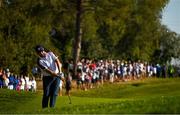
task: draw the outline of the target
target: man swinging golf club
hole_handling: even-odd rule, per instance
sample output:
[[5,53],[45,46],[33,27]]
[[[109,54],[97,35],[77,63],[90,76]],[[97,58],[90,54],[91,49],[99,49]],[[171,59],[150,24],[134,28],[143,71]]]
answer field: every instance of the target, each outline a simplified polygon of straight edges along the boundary
[[58,75],[62,72],[61,69],[61,64],[58,58],[54,53],[50,51],[46,51],[44,47],[40,45],[38,45],[35,47],[36,53],[37,53],[39,57],[37,61],[37,63],[41,69],[42,70],[43,78],[43,93],[42,104],[42,108],[44,108],[48,107],[48,103],[50,99],[50,101],[49,106],[54,108],[56,100],[58,94],[59,88],[60,79],[64,79]]

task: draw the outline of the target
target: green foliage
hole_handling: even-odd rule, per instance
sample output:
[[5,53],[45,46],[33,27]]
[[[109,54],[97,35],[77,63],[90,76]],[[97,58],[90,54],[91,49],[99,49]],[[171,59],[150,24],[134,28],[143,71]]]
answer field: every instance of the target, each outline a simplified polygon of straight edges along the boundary
[[[81,57],[100,58],[115,58],[136,60],[140,59],[141,60],[152,61],[157,60],[165,62],[172,56],[178,57],[178,48],[179,42],[169,42],[167,41],[173,39],[176,41],[179,36],[169,36],[168,40],[165,38],[169,32],[163,30],[160,22],[162,10],[170,0],[96,0],[91,0],[87,1],[83,1],[82,6],[83,11],[81,19],[82,27],[82,48]],[[47,48],[52,50],[61,57],[64,62],[68,58],[72,58],[73,44],[75,36],[76,5],[76,1],[70,0],[38,0],[40,1],[32,0],[7,0],[1,0],[0,13],[1,17],[0,18],[0,64],[4,67],[8,67],[15,72],[21,72],[20,68],[27,66],[29,73],[36,62],[36,57],[34,51],[34,45],[41,44]],[[161,44],[165,44],[166,48],[163,59],[163,61],[160,56],[156,51],[160,51]],[[168,50],[175,43],[177,44],[172,51]],[[56,32],[53,36],[51,31],[54,28]],[[166,44],[165,42],[169,43],[171,44]],[[164,42],[163,39],[166,39]]]
[[162,53],[160,58],[163,60],[165,60],[170,61],[171,59],[171,57],[179,58],[180,48],[180,36],[173,32],[172,32],[169,30],[164,26],[162,28],[163,35],[162,33],[161,40],[161,53]]

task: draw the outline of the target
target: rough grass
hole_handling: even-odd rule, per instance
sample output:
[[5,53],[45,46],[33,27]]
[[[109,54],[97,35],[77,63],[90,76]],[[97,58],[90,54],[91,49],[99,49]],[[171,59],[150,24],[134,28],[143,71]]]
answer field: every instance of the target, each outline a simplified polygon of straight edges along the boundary
[[33,113],[42,114],[55,114],[59,113],[64,114],[108,114],[131,113],[135,113],[137,114],[144,113],[163,113],[165,114],[180,113],[180,88],[179,81],[180,83],[180,78],[166,79],[158,79],[153,78],[149,79],[136,81],[111,84],[106,83],[102,86],[98,88],[86,91],[76,90],[72,90],[72,104],[70,104],[67,96],[58,97],[56,107],[52,109],[50,108],[45,109],[41,109],[41,103],[42,93],[35,93],[35,94],[28,92],[18,92],[0,89],[0,113],[20,113],[29,114]]

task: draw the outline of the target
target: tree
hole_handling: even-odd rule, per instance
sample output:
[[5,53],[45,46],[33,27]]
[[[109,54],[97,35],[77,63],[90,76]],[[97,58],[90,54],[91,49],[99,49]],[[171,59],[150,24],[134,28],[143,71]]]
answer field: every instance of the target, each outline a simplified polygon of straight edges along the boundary
[[[74,63],[76,66],[77,60],[82,57],[87,57],[99,59],[100,58],[114,58],[138,60],[138,59],[150,61],[155,59],[154,56],[159,57],[159,51],[161,52],[160,47],[162,43],[166,46],[167,43],[163,43],[162,38],[170,33],[162,30],[162,26],[160,22],[162,10],[168,2],[170,0],[96,0],[32,0],[7,0],[0,0],[0,53],[1,51],[0,62],[4,67],[11,67],[14,71],[19,72],[19,68],[23,67],[24,65],[28,65],[28,71],[30,72],[32,67],[35,66],[36,61],[35,54],[33,49],[35,45],[40,44],[44,45],[46,48],[51,49],[65,61],[69,58],[74,58]],[[168,56],[172,52],[168,52]],[[177,37],[172,38],[177,40]],[[178,46],[173,50],[178,49]],[[170,38],[166,39],[171,41]]]
[[77,71],[77,64],[79,60],[79,57],[81,49],[81,43],[82,35],[81,22],[82,8],[82,0],[77,0],[77,6],[76,21],[76,30],[74,44],[74,50],[73,54],[74,62],[73,60],[74,67],[73,65],[74,69],[73,68],[74,72],[74,75],[78,74],[76,73]]
[[176,33],[169,30],[169,28],[168,30],[166,26],[162,26],[162,31],[161,29],[162,34],[160,43],[161,43],[160,51],[161,51],[159,56],[161,61],[161,63],[166,63],[167,61],[171,61],[172,56],[174,58],[180,58],[179,53],[180,55],[180,35],[176,34]]

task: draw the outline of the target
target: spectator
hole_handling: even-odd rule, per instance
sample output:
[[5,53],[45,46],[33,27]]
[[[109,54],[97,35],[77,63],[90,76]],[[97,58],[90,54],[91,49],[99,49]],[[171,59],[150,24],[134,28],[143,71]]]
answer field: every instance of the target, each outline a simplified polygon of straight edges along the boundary
[[165,64],[162,66],[162,77],[165,78],[167,77],[167,68]]
[[21,82],[20,86],[20,90],[23,91],[25,90],[25,80],[22,74],[20,78],[20,84]]
[[27,76],[24,77],[25,83],[25,91],[29,91],[30,89],[29,77]]
[[16,90],[18,85],[18,76],[16,75],[14,75],[14,83],[13,81],[14,85],[13,83],[13,89]]
[[3,88],[4,84],[3,74],[3,70],[0,66],[0,88]]
[[8,79],[11,73],[8,67],[6,70],[6,76]]
[[14,89],[13,86],[14,82],[14,78],[13,73],[10,73],[10,76],[8,78],[9,80],[8,89],[13,90]]
[[37,88],[37,84],[35,78],[36,77],[32,77],[31,86],[31,90],[32,92],[36,92]]
[[162,69],[160,65],[158,64],[156,65],[157,71],[157,77],[159,78],[161,75]]
[[17,77],[17,84],[18,82],[16,89],[18,91],[22,90],[21,89],[21,77]]
[[70,105],[71,103],[70,93],[71,87],[71,81],[72,77],[70,75],[69,69],[68,65],[70,64],[66,63],[65,64],[63,68],[64,68],[64,76],[66,80],[65,83],[66,81],[65,85],[66,91],[66,96],[67,94],[70,101]]
[[5,69],[3,72],[4,85],[5,88],[8,88],[9,80],[7,76]]
[[77,78],[76,76],[77,80],[76,82],[77,84],[77,89],[81,88],[82,90],[82,74],[81,70],[78,70],[77,73]]
[[174,73],[174,71],[175,71],[173,66],[171,64],[168,69],[168,71],[169,77],[173,77]]

